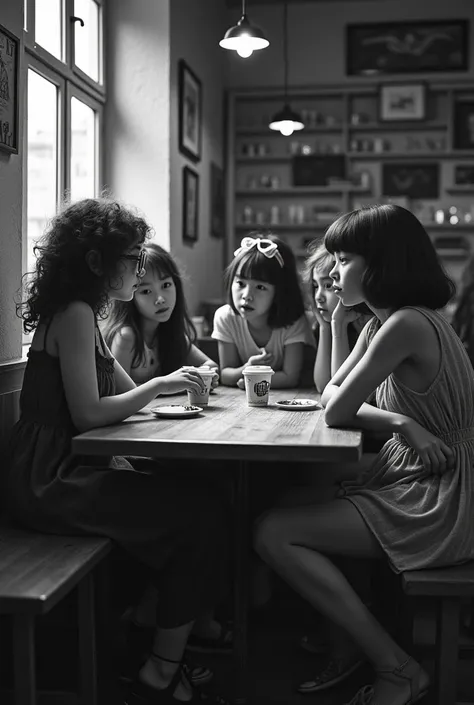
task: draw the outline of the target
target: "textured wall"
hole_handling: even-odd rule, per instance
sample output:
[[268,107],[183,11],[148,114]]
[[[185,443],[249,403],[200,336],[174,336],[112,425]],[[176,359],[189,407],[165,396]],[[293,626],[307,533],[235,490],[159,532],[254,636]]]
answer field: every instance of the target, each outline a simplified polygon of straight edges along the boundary
[[[14,303],[21,283],[21,247],[22,213],[22,126],[23,110],[21,105],[20,117],[19,154],[9,154],[0,150],[0,363],[21,356],[21,328],[20,321],[16,316]],[[2,0],[0,7],[0,23],[16,36],[21,38],[23,25],[23,3],[16,0]],[[20,96],[22,95],[20,82]]]

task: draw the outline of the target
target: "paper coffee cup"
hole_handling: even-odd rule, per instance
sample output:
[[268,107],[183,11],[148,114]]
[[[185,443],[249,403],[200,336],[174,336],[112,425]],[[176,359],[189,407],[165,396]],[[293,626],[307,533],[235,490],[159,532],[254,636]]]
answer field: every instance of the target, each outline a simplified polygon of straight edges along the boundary
[[245,382],[245,387],[248,406],[264,406],[268,405],[269,394],[271,383],[271,378],[274,372],[270,366],[249,366],[242,371]]
[[214,369],[206,366],[204,366],[197,368],[193,368],[199,375],[205,384],[205,388],[203,392],[188,390],[188,401],[189,405],[206,406],[209,404],[209,395],[213,379],[215,375]]

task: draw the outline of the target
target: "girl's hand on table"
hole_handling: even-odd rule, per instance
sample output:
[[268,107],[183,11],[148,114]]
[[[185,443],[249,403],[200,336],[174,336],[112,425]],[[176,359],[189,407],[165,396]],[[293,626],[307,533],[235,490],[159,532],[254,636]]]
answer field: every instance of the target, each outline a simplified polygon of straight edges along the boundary
[[171,394],[191,390],[199,393],[203,393],[205,389],[205,385],[197,370],[185,370],[181,368],[165,376],[161,377],[159,381],[159,394]]
[[273,354],[269,353],[262,347],[262,353],[254,355],[249,358],[245,366],[262,365],[271,365],[273,361]]
[[403,429],[402,433],[408,443],[418,454],[426,470],[430,471],[434,475],[440,476],[454,468],[454,453],[450,446],[445,443],[439,438],[428,431],[414,420],[410,419]]

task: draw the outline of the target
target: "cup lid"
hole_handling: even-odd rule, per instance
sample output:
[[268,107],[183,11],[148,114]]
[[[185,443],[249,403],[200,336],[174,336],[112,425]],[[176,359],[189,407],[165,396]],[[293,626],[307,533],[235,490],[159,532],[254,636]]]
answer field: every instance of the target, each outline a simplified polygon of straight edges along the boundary
[[274,370],[270,367],[272,366],[260,365],[252,365],[247,367],[243,370],[243,374],[249,374],[274,373]]

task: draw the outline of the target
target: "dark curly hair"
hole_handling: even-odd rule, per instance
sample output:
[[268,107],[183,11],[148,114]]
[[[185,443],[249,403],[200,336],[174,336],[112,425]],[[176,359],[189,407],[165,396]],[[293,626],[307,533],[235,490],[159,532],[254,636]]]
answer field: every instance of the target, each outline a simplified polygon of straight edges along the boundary
[[325,248],[332,254],[343,252],[361,255],[365,259],[367,266],[362,278],[362,285],[367,303],[376,308],[398,309],[407,306],[424,306],[434,310],[444,307],[455,293],[455,285],[443,269],[431,240],[423,226],[413,213],[397,205],[385,204],[365,207],[339,217],[327,230],[324,241]]
[[[188,313],[183,288],[182,276],[175,261],[167,250],[155,243],[149,243],[144,247],[147,254],[146,266],[147,274],[155,274],[162,279],[172,277],[176,290],[176,303],[169,320],[157,325],[153,342],[157,345],[160,375],[167,374],[186,364],[186,359],[196,338],[196,331]],[[109,314],[102,325],[106,343],[110,348],[115,337],[124,326],[130,326],[133,330],[135,337],[132,364],[132,368],[138,367],[145,361],[145,348],[143,335],[140,323],[140,315],[133,301],[123,301],[113,300]]]
[[292,249],[283,241],[270,232],[252,231],[248,236],[257,239],[268,239],[276,244],[285,266],[281,267],[276,258],[268,258],[255,247],[247,250],[243,250],[234,258],[225,271],[224,276],[224,284],[228,302],[234,312],[238,313],[233,303],[232,286],[235,277],[240,276],[244,278],[266,282],[275,286],[275,295],[268,316],[268,324],[271,329],[288,327],[300,318],[304,313],[304,305],[295,258]]
[[[38,244],[33,248],[37,257],[35,271],[23,276],[27,296],[25,300],[17,304],[17,313],[23,320],[23,328],[26,333],[33,331],[41,321],[49,320],[59,311],[75,300],[81,300],[87,303],[100,318],[104,316],[109,302],[107,290],[119,284],[118,265],[122,254],[135,245],[143,243],[150,234],[150,228],[143,218],[116,201],[107,198],[83,199],[66,207],[54,217]],[[87,264],[86,255],[90,251],[97,252],[100,259],[101,275],[94,273]]]

